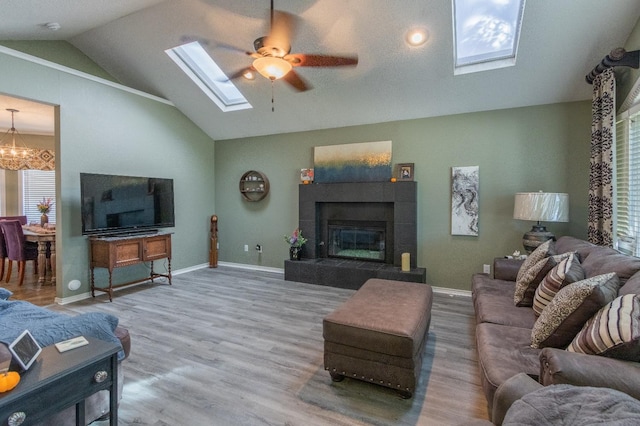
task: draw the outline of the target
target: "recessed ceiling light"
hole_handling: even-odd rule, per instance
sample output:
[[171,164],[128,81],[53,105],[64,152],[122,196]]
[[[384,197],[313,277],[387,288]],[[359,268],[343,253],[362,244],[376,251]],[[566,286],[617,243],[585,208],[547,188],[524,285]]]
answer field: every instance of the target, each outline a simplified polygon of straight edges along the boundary
[[406,42],[411,46],[419,46],[424,44],[428,39],[428,32],[426,29],[420,28],[418,29],[413,29],[408,31],[406,35]]
[[61,27],[61,25],[59,23],[55,22],[50,22],[43,25],[50,30],[55,31],[59,30]]
[[248,69],[242,74],[245,79],[250,80],[254,80],[256,76],[254,72],[250,69]]

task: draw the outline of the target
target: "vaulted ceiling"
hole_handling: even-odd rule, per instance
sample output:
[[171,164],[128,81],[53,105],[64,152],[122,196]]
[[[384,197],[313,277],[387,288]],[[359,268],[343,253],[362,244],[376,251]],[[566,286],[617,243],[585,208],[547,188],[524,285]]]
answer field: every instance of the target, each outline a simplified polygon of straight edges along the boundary
[[[538,0],[526,2],[516,66],[454,77],[451,0],[275,0],[275,8],[298,16],[297,31],[292,43],[292,52],[358,55],[357,68],[299,68],[298,73],[313,85],[313,90],[298,93],[279,80],[272,84],[260,75],[252,81],[239,78],[235,83],[254,108],[224,113],[190,81],[163,51],[189,40],[200,40],[228,76],[250,64],[251,58],[235,50],[252,50],[253,40],[268,33],[269,0],[47,0],[22,0],[3,7],[0,40],[67,40],[125,85],[166,98],[215,140],[355,125],[589,99],[591,88],[583,78],[613,48],[623,46],[640,15],[640,3],[636,0]],[[419,48],[409,47],[404,40],[405,32],[412,27],[425,27],[429,33],[429,41]],[[61,28],[53,32],[43,24],[58,22]],[[272,93],[276,111],[271,110]]]

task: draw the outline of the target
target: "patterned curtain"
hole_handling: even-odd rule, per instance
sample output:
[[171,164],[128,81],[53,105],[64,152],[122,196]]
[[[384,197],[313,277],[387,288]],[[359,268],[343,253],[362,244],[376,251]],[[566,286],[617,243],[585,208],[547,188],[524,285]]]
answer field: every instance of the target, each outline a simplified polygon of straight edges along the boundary
[[0,155],[0,169],[13,170],[23,170],[30,169],[51,171],[55,169],[55,153],[50,150],[29,148],[30,154],[25,158],[19,156],[3,155],[5,156]]
[[594,79],[593,86],[592,113],[592,125],[589,190],[588,231],[588,240],[594,244],[611,247],[613,246],[613,157],[615,126],[615,80],[613,69],[609,68]]

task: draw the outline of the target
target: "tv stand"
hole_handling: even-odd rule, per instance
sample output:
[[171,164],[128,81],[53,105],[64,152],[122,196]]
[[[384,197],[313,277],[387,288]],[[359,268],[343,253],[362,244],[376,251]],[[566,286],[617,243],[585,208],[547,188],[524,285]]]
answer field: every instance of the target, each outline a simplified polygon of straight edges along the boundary
[[[169,285],[171,285],[171,233],[165,233],[145,234],[90,237],[90,276],[92,297],[95,297],[96,290],[105,292],[109,294],[109,300],[112,301],[113,289],[146,281],[153,282],[155,278],[163,277],[168,279]],[[144,278],[114,285],[112,281],[113,269],[142,263],[143,262],[151,262],[150,276]],[[109,278],[108,287],[95,287],[94,271],[95,267],[107,268],[109,272]],[[168,262],[168,272],[164,274],[153,272],[153,261],[165,258]]]

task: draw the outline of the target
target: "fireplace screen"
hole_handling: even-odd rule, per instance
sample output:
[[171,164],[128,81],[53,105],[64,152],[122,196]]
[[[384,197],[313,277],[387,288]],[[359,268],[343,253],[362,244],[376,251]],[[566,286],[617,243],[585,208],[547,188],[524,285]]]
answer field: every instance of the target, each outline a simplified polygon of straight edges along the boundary
[[327,256],[332,257],[377,261],[385,262],[385,227],[364,227],[348,225],[329,225],[328,230],[329,242]]

